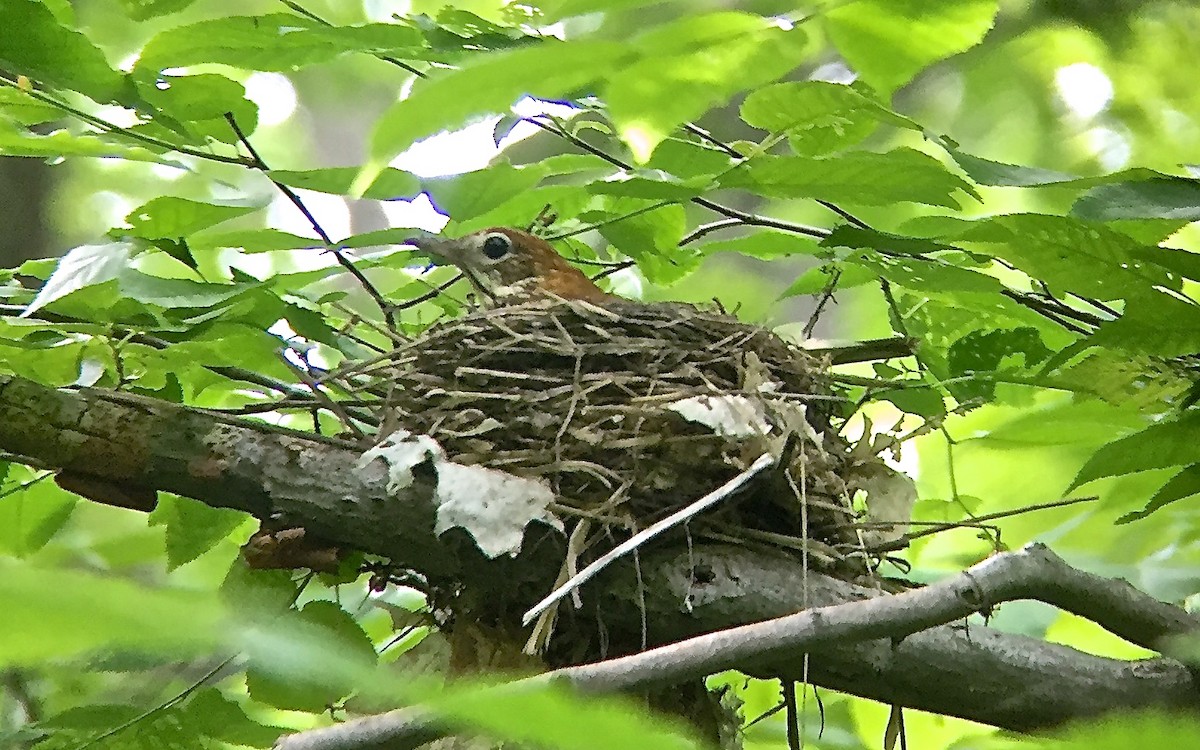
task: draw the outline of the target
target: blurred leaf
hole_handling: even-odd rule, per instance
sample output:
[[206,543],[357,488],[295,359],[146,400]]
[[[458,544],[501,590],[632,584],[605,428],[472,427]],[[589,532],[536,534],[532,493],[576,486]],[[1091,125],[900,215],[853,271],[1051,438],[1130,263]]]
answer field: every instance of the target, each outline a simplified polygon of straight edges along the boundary
[[59,261],[53,273],[38,292],[34,300],[23,313],[21,317],[27,317],[49,304],[78,290],[114,279],[126,268],[136,248],[129,242],[115,242],[101,245],[84,245],[68,251]]
[[[434,703],[435,708],[448,718],[463,726],[482,731],[490,736],[524,744],[568,750],[680,750],[702,747],[699,743],[685,735],[683,727],[677,728],[663,720],[633,709],[622,702],[609,699],[583,699],[560,689],[542,687],[528,690],[449,690]],[[539,721],[529,721],[530,716],[539,716]]]
[[39,101],[23,91],[15,88],[0,87],[0,119],[9,119],[20,125],[28,125],[44,123],[63,118],[63,112],[57,108]]
[[47,85],[80,92],[98,102],[105,103],[127,98],[133,92],[127,78],[110,67],[103,52],[83,34],[60,24],[45,4],[28,0],[3,0],[0,4],[0,62],[8,74],[21,74]]
[[[272,170],[267,173],[272,179],[288,186],[339,195],[351,195],[351,185],[359,170],[354,167],[336,167],[301,171],[290,171]],[[398,169],[388,168],[383,170],[371,185],[367,188],[362,197],[379,200],[392,200],[402,198],[410,198],[420,193],[421,185],[419,178],[412,174]]]
[[[30,479],[27,472],[21,470],[19,479],[8,479],[0,496],[0,551],[16,557],[23,557],[39,550],[66,524],[79,498],[59,488],[49,476],[38,479]],[[17,490],[21,485],[26,485],[25,489]]]
[[130,212],[126,219],[131,226],[130,234],[147,239],[165,238],[172,239],[186,237],[197,231],[259,210],[258,206],[222,205],[200,202],[172,196],[163,196],[155,198]]
[[196,0],[120,0],[123,10],[132,20],[141,21],[182,11],[191,5]]
[[110,142],[103,137],[88,135],[74,135],[65,130],[58,130],[44,135],[25,130],[16,124],[0,117],[0,155],[34,157],[51,159],[66,156],[99,157],[117,157],[128,160],[172,164],[172,160],[143,148]]
[[1110,443],[1097,450],[1079,472],[1070,485],[1070,490],[1099,478],[1118,476],[1148,470],[1200,463],[1200,413],[1188,413],[1175,420],[1161,422]]
[[568,42],[546,41],[534,47],[479,56],[459,69],[417,83],[408,98],[395,104],[379,118],[371,142],[371,159],[380,167],[423,137],[430,136],[441,130],[458,128],[485,113],[505,113],[520,97],[559,98],[622,65],[628,54],[624,45],[613,42]]
[[169,590],[73,571],[46,570],[9,562],[0,566],[0,599],[7,603],[0,611],[0,628],[6,635],[0,642],[0,664],[30,665],[49,660],[59,660],[97,650],[126,649],[140,653],[168,655],[174,658],[206,652],[218,646],[222,640],[224,613],[211,595]]
[[918,130],[922,128],[910,119],[892,111],[852,86],[821,81],[791,81],[761,88],[749,93],[741,107],[741,117],[748,124],[772,133],[787,133],[794,153],[805,156],[819,156],[843,149],[861,142],[881,123]]
[[921,0],[860,0],[841,7],[836,7],[825,14],[826,24],[833,42],[852,68],[872,87],[890,94],[932,63],[963,51],[977,44],[991,28],[998,6],[997,0],[942,0],[932,3]]
[[623,141],[628,144],[637,162],[646,163],[659,143],[683,123],[697,118],[713,107],[727,102],[734,94],[777,79],[797,67],[810,53],[806,35],[801,29],[782,30],[774,21],[745,13],[722,12],[705,15],[687,15],[637,36],[632,43],[642,54],[642,59],[627,66],[613,66],[620,72],[609,77],[605,92],[606,105]]
[[422,45],[420,33],[412,28],[396,24],[328,27],[298,15],[280,13],[260,16],[231,16],[170,28],[153,37],[144,47],[134,72],[147,80],[155,80],[166,69],[216,63],[249,70],[288,72],[316,63],[326,62],[348,52],[372,52],[387,53],[419,50]]
[[149,526],[165,526],[167,561],[167,571],[172,570],[194,560],[217,545],[251,518],[243,512],[223,508],[215,508],[188,498],[163,493],[159,499],[157,507],[148,517]]
[[183,708],[189,728],[200,734],[232,745],[265,748],[271,748],[279,738],[288,731],[285,727],[264,724],[249,717],[244,709],[234,701],[222,695],[218,688],[209,688],[196,693]]
[[1165,483],[1151,498],[1142,510],[1127,513],[1119,517],[1115,523],[1123,524],[1142,519],[1165,506],[1178,500],[1200,494],[1200,464],[1193,464],[1185,468]]
[[[277,647],[289,643],[295,643],[294,651],[286,656],[260,652],[247,673],[247,688],[253,698],[276,708],[320,712],[355,689],[354,674],[370,670],[376,664],[376,653],[370,639],[355,620],[335,603],[327,601],[311,601],[300,612],[288,617],[286,627],[281,628],[281,635],[289,628],[296,629],[292,637],[272,644]],[[323,668],[323,662],[336,661],[330,669]]]
[[958,209],[960,205],[954,195],[958,190],[978,198],[973,186],[947,171],[944,165],[926,154],[907,148],[899,148],[886,153],[854,152],[823,158],[758,156],[719,178],[722,187],[744,188],[768,197],[785,198],[812,198],[853,205],[891,205],[904,201]]
[[1177,177],[1162,177],[1157,179],[1101,185],[1090,190],[1075,203],[1071,210],[1072,214],[1086,219],[1101,220],[1148,218],[1179,219],[1189,221],[1200,221],[1200,180]]
[[655,5],[663,0],[540,0],[538,7],[547,22],[553,22],[567,17],[601,12],[612,13],[649,5]]

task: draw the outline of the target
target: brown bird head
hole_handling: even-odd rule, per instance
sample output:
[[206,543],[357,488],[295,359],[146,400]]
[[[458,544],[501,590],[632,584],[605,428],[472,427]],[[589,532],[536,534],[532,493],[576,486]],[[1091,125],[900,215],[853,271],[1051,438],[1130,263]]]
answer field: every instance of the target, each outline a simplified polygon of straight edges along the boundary
[[494,300],[525,299],[541,293],[548,293],[562,298],[601,303],[612,298],[578,269],[571,265],[544,240],[521,230],[503,227],[493,227],[454,239],[434,237],[413,239],[409,243],[460,268],[476,288]]

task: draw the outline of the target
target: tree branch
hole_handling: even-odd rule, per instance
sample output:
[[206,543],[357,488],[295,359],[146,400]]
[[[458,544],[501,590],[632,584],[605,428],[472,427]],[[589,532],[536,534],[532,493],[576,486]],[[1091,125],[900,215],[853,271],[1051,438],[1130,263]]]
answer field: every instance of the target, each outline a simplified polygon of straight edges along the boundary
[[[631,565],[615,566],[584,589],[584,598],[615,643],[639,643],[643,618],[633,599],[643,596],[649,643],[666,649],[551,674],[588,690],[611,690],[733,667],[757,676],[800,680],[804,653],[810,653],[810,680],[815,684],[869,698],[1018,730],[1047,725],[1112,709],[1154,705],[1198,705],[1200,693],[1189,669],[1168,659],[1125,662],[1083,654],[1068,648],[975,625],[945,624],[1012,598],[1029,597],[1049,602],[1097,622],[1130,641],[1152,647],[1165,636],[1194,630],[1197,621],[1177,608],[1157,602],[1127,584],[1076,571],[1040,547],[995,559],[935,586],[889,597],[812,571],[804,576],[798,559],[724,544],[646,550],[637,573]],[[466,563],[433,535],[432,478],[419,476],[413,488],[389,495],[383,466],[359,466],[361,451],[356,445],[256,422],[228,419],[158,401],[98,390],[54,390],[17,377],[0,378],[0,448],[65,472],[150,491],[165,489],[215,506],[237,508],[275,525],[298,526],[329,542],[382,555],[427,574],[453,578]],[[739,625],[786,616],[783,620],[740,630]]]

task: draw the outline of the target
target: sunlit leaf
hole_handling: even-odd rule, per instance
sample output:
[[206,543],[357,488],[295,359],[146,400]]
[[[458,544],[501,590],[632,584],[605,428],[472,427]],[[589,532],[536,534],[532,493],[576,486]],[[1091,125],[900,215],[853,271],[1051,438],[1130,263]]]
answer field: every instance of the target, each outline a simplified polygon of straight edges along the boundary
[[55,270],[39,291],[34,300],[21,315],[28,316],[59,299],[86,287],[114,279],[126,268],[136,249],[133,244],[126,242],[116,242],[100,245],[84,245],[71,250],[61,258]]
[[1078,200],[1072,208],[1072,214],[1088,219],[1099,220],[1150,218],[1179,219],[1189,221],[1200,221],[1200,180],[1177,177],[1163,177],[1157,179],[1101,185],[1092,189]]
[[[339,195],[349,195],[351,186],[358,171],[355,167],[335,167],[302,171],[291,171],[273,170],[267,173],[273,179],[285,185]],[[413,197],[421,191],[421,181],[414,175],[398,169],[388,168],[383,170],[363,194],[366,199],[389,200]]]
[[182,11],[191,5],[196,0],[121,0],[121,4],[125,12],[132,20],[141,21]]
[[200,143],[212,139],[226,143],[238,143],[238,135],[226,118],[229,114],[244,133],[253,133],[258,123],[258,107],[245,98],[245,89],[240,83],[215,73],[181,76],[162,76],[152,85],[143,85],[140,89],[142,97],[147,103],[160,111],[159,123]]
[[133,91],[126,77],[110,68],[103,52],[82,33],[61,25],[45,4],[29,0],[4,0],[0,5],[0,64],[11,74],[22,74],[47,85],[78,91],[101,103],[127,98]]
[[39,480],[22,470],[17,477],[9,477],[0,490],[0,507],[0,551],[18,557],[23,557],[40,549],[60,530],[70,517],[79,497],[60,489],[48,476]]
[[992,26],[998,7],[996,0],[942,0],[933,4],[922,0],[861,0],[832,9],[825,14],[826,24],[834,43],[850,65],[865,81],[880,91],[889,93],[908,82],[919,72],[932,63],[970,48],[979,42]]
[[248,521],[248,516],[241,512],[223,508],[215,508],[187,498],[164,494],[159,498],[158,505],[148,518],[151,526],[165,526],[168,571],[190,562],[211,549]]
[[645,213],[630,215],[639,209],[648,206],[647,202],[634,199],[619,198],[612,201],[608,209],[615,215],[628,215],[625,219],[602,226],[598,230],[619,252],[633,258],[644,275],[654,283],[669,284],[683,277],[698,265],[698,255],[689,248],[680,248],[678,244],[687,228],[684,209],[678,205],[667,205]]
[[155,198],[130,212],[126,219],[131,226],[130,234],[147,239],[186,237],[194,232],[259,210],[259,206],[233,205],[219,205],[170,196]]

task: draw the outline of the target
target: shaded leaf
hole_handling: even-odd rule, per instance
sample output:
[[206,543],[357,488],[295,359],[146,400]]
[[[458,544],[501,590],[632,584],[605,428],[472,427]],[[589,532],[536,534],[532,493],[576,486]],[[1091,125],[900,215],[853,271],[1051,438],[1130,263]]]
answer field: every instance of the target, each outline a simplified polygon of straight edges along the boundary
[[215,508],[188,498],[163,493],[157,506],[148,517],[149,526],[165,526],[167,562],[167,569],[172,570],[194,560],[217,545],[251,518],[243,512],[223,508]]
[[1124,475],[1148,470],[1200,463],[1200,413],[1188,413],[1176,420],[1160,422],[1141,431],[1114,441],[1100,448],[1085,464],[1071,483],[1070,490],[1096,479]]
[[[267,173],[272,179],[289,186],[340,195],[350,195],[352,184],[359,170],[354,167],[336,167],[301,171],[273,170]],[[361,196],[369,199],[388,200],[413,197],[421,192],[421,184],[419,178],[412,174],[395,168],[387,168],[382,171]]]
[[1200,464],[1193,464],[1185,468],[1165,483],[1151,498],[1142,510],[1130,512],[1123,515],[1116,520],[1116,524],[1123,524],[1142,519],[1165,506],[1178,500],[1200,494]]
[[[654,284],[669,284],[681,278],[695,269],[699,261],[694,251],[677,246],[686,231],[686,213],[681,205],[669,205],[600,227],[599,231],[619,252],[637,261],[639,270]],[[610,203],[609,210],[618,215],[644,207],[647,203],[633,199],[619,198]]]
[[1082,218],[1104,221],[1118,219],[1151,218],[1176,219],[1190,221],[1200,220],[1200,180],[1177,177],[1163,177],[1153,179],[1101,185],[1090,190],[1072,206],[1071,213]]

